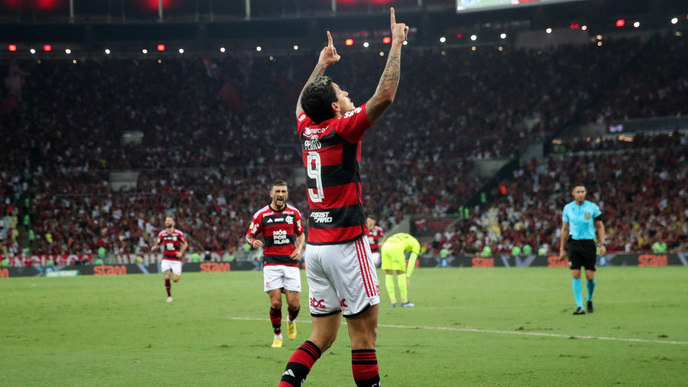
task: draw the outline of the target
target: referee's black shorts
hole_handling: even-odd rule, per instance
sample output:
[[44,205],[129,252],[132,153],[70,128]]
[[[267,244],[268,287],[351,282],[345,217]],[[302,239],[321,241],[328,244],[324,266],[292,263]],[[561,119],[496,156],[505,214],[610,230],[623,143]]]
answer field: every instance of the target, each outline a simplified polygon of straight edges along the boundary
[[596,271],[596,259],[597,261],[596,246],[594,240],[576,240],[569,238],[565,246],[565,249],[569,258],[570,264],[570,269],[575,270],[580,270],[582,266],[587,270]]

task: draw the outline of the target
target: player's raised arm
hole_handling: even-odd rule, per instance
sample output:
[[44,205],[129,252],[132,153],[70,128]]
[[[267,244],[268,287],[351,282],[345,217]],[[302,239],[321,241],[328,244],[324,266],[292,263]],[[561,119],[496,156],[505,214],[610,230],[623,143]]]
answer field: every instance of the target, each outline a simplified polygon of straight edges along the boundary
[[369,99],[366,105],[366,111],[367,117],[370,122],[375,122],[393,102],[396,94],[400,78],[400,65],[401,47],[407,38],[409,28],[405,23],[396,23],[394,8],[390,7],[390,21],[392,37],[392,41],[386,64],[374,95]]
[[301,104],[301,100],[303,93],[307,86],[311,83],[318,77],[323,75],[327,67],[338,62],[341,58],[333,44],[333,39],[329,30],[327,31],[328,45],[321,50],[318,61],[311,75],[304,85],[296,103],[296,116],[297,118],[303,111]]

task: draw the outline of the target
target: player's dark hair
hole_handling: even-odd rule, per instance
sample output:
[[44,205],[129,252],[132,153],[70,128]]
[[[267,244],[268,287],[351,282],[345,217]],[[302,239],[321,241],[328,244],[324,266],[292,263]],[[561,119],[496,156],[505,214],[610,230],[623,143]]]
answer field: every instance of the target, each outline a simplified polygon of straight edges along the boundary
[[288,186],[287,182],[284,180],[276,180],[272,182],[271,187],[272,188],[278,186]]
[[366,217],[367,218],[369,218],[373,220],[377,220],[376,216],[374,214],[368,213]]
[[318,77],[304,89],[303,95],[301,97],[301,106],[308,117],[316,123],[320,123],[335,116],[334,112],[331,107],[332,103],[337,101],[337,97],[333,85],[332,87],[333,80],[327,76]]

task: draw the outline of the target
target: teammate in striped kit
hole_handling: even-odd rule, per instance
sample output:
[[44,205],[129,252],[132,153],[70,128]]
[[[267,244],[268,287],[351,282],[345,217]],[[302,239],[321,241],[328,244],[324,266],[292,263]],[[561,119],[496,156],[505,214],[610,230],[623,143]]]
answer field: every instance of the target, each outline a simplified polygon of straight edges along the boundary
[[280,387],[301,386],[314,364],[336,339],[342,316],[346,317],[352,352],[352,373],[357,386],[380,386],[377,357],[375,352],[380,296],[379,285],[367,238],[359,168],[361,140],[364,134],[394,101],[399,82],[401,49],[409,28],[403,23],[396,23],[394,8],[390,8],[392,41],[386,64],[376,90],[372,97],[363,105],[356,107],[339,85],[324,75],[326,68],[337,63],[341,58],[334,47],[331,33],[327,31],[328,45],[321,50],[318,61],[299,97],[296,107],[298,133],[302,146],[302,157],[307,173],[307,194],[309,202],[309,228],[306,255],[306,274],[309,286],[310,311],[313,325],[309,339],[291,355],[281,379]]
[[380,247],[384,243],[385,239],[385,233],[381,226],[376,225],[376,218],[372,215],[368,215],[366,220],[368,229],[367,237],[371,249],[373,261],[377,268],[381,263]]
[[[299,262],[304,244],[305,238],[301,214],[297,209],[286,202],[288,197],[288,187],[285,181],[280,180],[272,183],[270,193],[271,203],[255,213],[246,235],[246,240],[255,248],[263,247],[264,260],[263,264],[264,290],[269,295],[271,306],[269,313],[274,335],[272,348],[282,348],[283,338],[281,331],[282,309],[282,293],[285,293],[288,306],[288,339],[295,340],[297,333],[295,320],[300,310],[301,278],[300,280]],[[255,238],[262,233],[266,242]]]
[[175,283],[179,281],[182,271],[182,258],[184,253],[189,247],[183,232],[175,228],[175,223],[173,218],[169,216],[165,220],[165,229],[159,232],[156,243],[151,249],[152,252],[159,248],[163,251],[163,257],[161,263],[161,270],[164,274],[166,292],[168,296],[166,302],[172,302],[170,276]]

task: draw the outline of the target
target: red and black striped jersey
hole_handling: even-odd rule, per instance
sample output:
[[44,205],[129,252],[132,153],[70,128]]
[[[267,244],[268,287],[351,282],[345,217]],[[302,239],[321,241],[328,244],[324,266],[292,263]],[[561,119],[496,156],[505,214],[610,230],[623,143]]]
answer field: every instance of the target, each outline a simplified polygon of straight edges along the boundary
[[283,210],[274,210],[268,205],[256,212],[248,229],[247,234],[255,238],[262,233],[264,238],[264,245],[263,249],[264,259],[264,264],[284,264],[292,266],[298,266],[298,262],[290,259],[289,257],[296,247],[295,244],[297,236],[303,234],[304,230],[301,214],[296,208],[288,203]]
[[377,225],[368,231],[367,236],[372,253],[373,252],[379,252],[380,248],[379,242],[384,238],[385,234],[383,229]]
[[165,259],[181,261],[181,258],[177,257],[177,253],[181,250],[186,240],[183,232],[175,228],[172,233],[168,233],[166,229],[159,232],[157,239],[157,243],[160,247],[163,252],[163,259]]
[[309,206],[308,237],[308,244],[333,244],[350,242],[365,234],[365,218],[363,208],[359,164],[361,156],[361,140],[365,131],[373,125],[368,120],[364,104],[348,112],[339,118],[333,118],[317,124],[303,113],[297,119],[298,133],[302,147],[302,159],[307,172],[307,186]]

